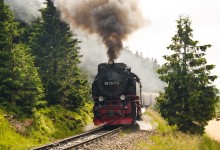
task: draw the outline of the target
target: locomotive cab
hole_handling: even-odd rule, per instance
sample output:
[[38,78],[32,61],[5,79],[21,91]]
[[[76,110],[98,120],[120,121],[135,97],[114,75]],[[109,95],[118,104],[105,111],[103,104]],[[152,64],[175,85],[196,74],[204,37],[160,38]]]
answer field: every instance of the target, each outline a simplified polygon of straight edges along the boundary
[[141,116],[141,85],[140,80],[137,75],[131,72],[131,70],[126,64],[122,63],[114,63],[114,61],[109,61],[109,64],[105,63],[99,64],[98,69],[98,73],[92,85],[92,94],[94,102],[94,109],[93,107],[94,115],[94,125],[106,124],[110,125],[125,124],[130,124]]

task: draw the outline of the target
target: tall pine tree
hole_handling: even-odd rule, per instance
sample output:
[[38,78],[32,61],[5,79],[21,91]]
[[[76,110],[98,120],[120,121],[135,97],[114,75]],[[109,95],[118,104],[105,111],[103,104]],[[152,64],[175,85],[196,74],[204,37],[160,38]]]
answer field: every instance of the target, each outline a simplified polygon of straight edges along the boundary
[[12,65],[12,50],[14,46],[13,40],[14,42],[14,37],[17,36],[16,33],[16,23],[12,20],[14,20],[12,13],[9,9],[9,7],[5,5],[3,0],[0,0],[0,102],[11,101],[13,100],[7,98],[10,97],[11,93],[10,88],[11,90],[13,80],[12,79],[12,74],[11,70],[13,66]]
[[33,53],[36,57],[36,65],[39,67],[44,86],[46,93],[46,98],[50,104],[61,104],[66,106],[77,107],[82,105],[89,93],[87,81],[83,76],[78,66],[79,62],[79,49],[78,45],[79,41],[75,38],[73,34],[71,33],[69,25],[64,22],[60,20],[60,13],[56,9],[51,1],[52,0],[46,0],[46,8],[41,10],[42,16],[42,22],[38,26],[36,31],[32,35],[30,43]]
[[160,79],[169,85],[165,88],[165,93],[160,93],[158,100],[158,107],[161,114],[164,118],[168,120],[169,125],[176,125],[178,129],[184,132],[197,133],[203,133],[205,125],[207,125],[208,121],[214,116],[215,112],[215,106],[218,99],[217,95],[218,91],[212,83],[218,76],[210,75],[210,71],[216,66],[212,65],[207,65],[207,60],[204,58],[206,50],[212,45],[205,45],[199,46],[198,44],[199,42],[192,39],[193,36],[191,26],[191,22],[188,17],[181,16],[177,22],[177,32],[172,39],[172,44],[167,48],[173,52],[173,54],[169,56],[163,56],[167,62],[157,71],[161,75]]
[[20,106],[23,110],[30,113],[37,103],[37,102],[42,101],[42,100],[44,96],[43,85],[39,76],[38,71],[34,64],[34,58],[31,54],[30,48],[27,45],[23,44],[16,44],[16,45],[12,52],[13,60],[13,71],[12,69],[13,75],[13,93],[10,97],[16,102],[16,106]]
[[5,5],[3,0],[0,0],[0,18],[1,22],[0,23],[0,105],[5,105],[9,106],[11,105],[20,107],[23,111],[30,112],[34,108],[37,101],[42,100],[43,96],[43,87],[40,78],[39,78],[37,69],[34,65],[34,59],[32,55],[31,57],[30,51],[28,47],[22,44],[17,44],[18,31],[17,24],[14,20],[13,14],[9,9],[9,7]]

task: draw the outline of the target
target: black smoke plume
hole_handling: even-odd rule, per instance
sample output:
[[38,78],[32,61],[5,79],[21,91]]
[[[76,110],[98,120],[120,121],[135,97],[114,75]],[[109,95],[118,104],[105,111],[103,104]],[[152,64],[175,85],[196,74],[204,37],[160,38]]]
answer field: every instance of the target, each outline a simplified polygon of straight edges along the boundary
[[111,59],[116,59],[120,53],[122,49],[123,45],[122,41],[126,39],[129,35],[139,28],[145,24],[145,21],[138,6],[137,0],[54,0],[55,6],[61,11],[62,17],[65,21],[69,23],[74,30],[74,27],[79,27],[85,31],[91,34],[95,33],[99,35],[108,49],[107,53],[110,60]]

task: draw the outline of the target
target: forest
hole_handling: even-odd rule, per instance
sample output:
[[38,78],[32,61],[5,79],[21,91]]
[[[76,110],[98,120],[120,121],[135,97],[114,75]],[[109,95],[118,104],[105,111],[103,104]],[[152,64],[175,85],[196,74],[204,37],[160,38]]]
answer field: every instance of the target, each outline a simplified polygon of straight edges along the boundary
[[[90,72],[84,67],[80,65],[82,56],[80,52],[80,41],[69,25],[60,19],[60,12],[54,7],[53,3],[49,0],[45,2],[46,7],[39,10],[42,17],[35,20],[31,23],[27,23],[17,18],[14,13],[4,1],[0,0],[0,61],[0,138],[0,149],[10,149],[12,145],[21,149],[40,144],[45,143],[54,139],[59,139],[82,132],[84,127],[88,124],[92,122],[92,112],[91,83],[95,76],[95,72]],[[134,54],[129,50],[125,48],[125,53],[131,57],[135,58],[143,65],[142,69],[151,70],[151,76],[156,75],[156,71],[159,66],[156,59],[145,58],[139,53]],[[156,82],[161,82],[158,78]],[[158,89],[152,90],[157,91]]]
[[[0,0],[0,105],[0,149],[26,149],[31,147],[37,145],[60,139],[83,132],[85,126],[92,123],[93,112],[92,111],[93,103],[91,95],[91,84],[95,78],[97,67],[97,58],[82,55],[81,45],[91,45],[81,40],[70,25],[62,20],[60,12],[56,8],[51,0],[45,0],[45,7],[39,10],[40,16],[28,23],[16,17],[17,16],[5,2],[4,0]],[[198,41],[192,39],[191,21],[186,17],[181,16],[177,22],[177,33],[171,38],[172,43],[166,48],[174,53],[173,54],[164,56],[166,63],[160,66],[155,58],[144,58],[141,53],[134,53],[127,47],[124,46],[121,59],[124,63],[128,63],[133,60],[131,69],[140,76],[144,92],[160,92],[157,105],[154,107],[168,123],[168,125],[173,126],[182,132],[193,134],[203,134],[208,121],[215,117],[217,103],[219,102],[218,89],[212,84],[218,77],[210,74],[215,65],[208,65],[205,56],[206,50],[212,46],[210,44],[198,46]]]

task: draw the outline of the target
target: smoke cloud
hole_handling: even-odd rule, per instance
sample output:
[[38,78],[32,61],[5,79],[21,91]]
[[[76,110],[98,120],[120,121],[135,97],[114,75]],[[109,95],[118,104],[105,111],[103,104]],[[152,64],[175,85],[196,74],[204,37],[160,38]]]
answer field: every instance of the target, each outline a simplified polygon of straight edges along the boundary
[[99,35],[106,46],[108,50],[107,52],[109,59],[115,59],[118,57],[123,46],[123,40],[127,38],[133,32],[143,26],[146,22],[144,19],[138,6],[137,0],[79,0],[81,1],[75,0],[54,0],[55,6],[61,11],[62,17],[65,21],[69,23],[73,29],[78,27],[91,34],[95,33]]
[[44,1],[46,0],[5,0],[6,4],[10,6],[10,9],[14,12],[16,19],[21,20],[21,21],[26,23],[29,24],[37,19],[41,17],[41,13],[38,10],[43,7],[44,7]]

